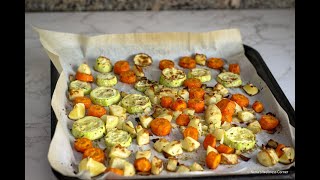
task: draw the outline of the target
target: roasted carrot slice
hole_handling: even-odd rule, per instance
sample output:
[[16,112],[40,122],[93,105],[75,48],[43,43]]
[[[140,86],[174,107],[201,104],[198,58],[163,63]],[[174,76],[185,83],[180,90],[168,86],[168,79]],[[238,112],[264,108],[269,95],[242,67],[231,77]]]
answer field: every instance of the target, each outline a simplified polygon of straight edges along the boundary
[[232,122],[232,116],[235,110],[236,105],[235,102],[232,101],[228,99],[223,99],[216,104],[216,106],[220,109],[222,116],[221,122],[222,120],[222,122],[226,121],[228,122]]
[[179,60],[179,66],[184,67],[182,68],[192,69],[196,67],[196,62],[193,58],[185,56],[186,57],[181,57]]
[[160,136],[165,136],[169,134],[171,130],[171,124],[167,119],[163,118],[156,118],[152,120],[150,124],[151,130],[155,135]]
[[253,110],[258,113],[262,112],[264,109],[264,108],[263,104],[259,101],[255,101],[252,106]]
[[172,97],[168,96],[164,96],[162,97],[161,97],[160,101],[160,105],[165,108],[170,108],[170,107],[172,104],[174,99]]
[[202,84],[200,80],[196,78],[188,78],[190,79],[186,79],[183,84],[184,86],[190,89],[193,88],[200,88]]
[[230,154],[234,153],[234,148],[232,148],[226,145],[222,144],[220,144],[220,145],[216,147],[216,150],[220,153]]
[[193,88],[189,89],[189,98],[191,99],[196,98],[200,99],[204,99],[205,91],[204,89],[200,88]]
[[116,174],[122,176],[124,175],[124,171],[121,169],[117,168],[113,168],[109,167],[110,168],[107,168],[105,172],[111,172]]
[[86,150],[93,147],[92,141],[86,138],[78,138],[80,139],[76,139],[74,143],[74,148],[78,151],[83,153]]
[[214,148],[216,147],[216,138],[215,136],[211,134],[207,134],[203,142],[204,149],[206,150],[209,145]]
[[176,121],[176,125],[177,124],[181,126],[187,126],[189,124],[190,120],[189,115],[185,114],[181,114],[177,117]]
[[151,164],[149,160],[147,158],[143,157],[142,158],[136,159],[134,163],[134,165],[135,169],[139,172],[149,172],[151,169]]
[[165,60],[161,60],[159,63],[159,69],[162,70],[166,68],[173,68],[174,66],[174,62],[171,60],[163,59]]
[[82,158],[83,159],[89,157],[90,157],[94,160],[99,162],[104,163],[105,158],[105,154],[104,154],[103,150],[102,150],[99,148],[91,147],[93,148],[90,148],[84,151]]
[[188,108],[194,109],[196,113],[200,113],[204,112],[205,108],[205,104],[203,99],[195,98],[193,99],[189,99],[187,104],[188,106]]
[[178,99],[172,103],[171,108],[173,111],[181,111],[187,108],[187,104],[184,100],[180,99]]
[[245,95],[241,94],[233,94],[230,99],[231,100],[236,102],[239,106],[243,107],[247,107],[249,104],[249,100]]
[[117,61],[114,65],[114,73],[116,74],[120,74],[122,72],[128,71],[130,69],[130,65],[129,65],[128,61],[120,60],[122,61]]
[[107,113],[106,109],[102,106],[98,105],[91,105],[88,110],[87,113],[88,116],[92,116],[99,117],[99,118]]
[[216,153],[212,151],[206,156],[206,163],[207,167],[211,169],[215,169],[219,166],[221,159],[221,155]]
[[184,138],[189,137],[194,138],[192,139],[198,140],[199,134],[198,130],[195,128],[191,126],[187,127],[183,132],[183,134]]
[[267,130],[272,130],[278,126],[279,122],[279,120],[275,117],[271,115],[262,115],[259,122],[261,126],[262,129]]
[[87,97],[83,96],[85,97],[76,97],[73,101],[74,105],[78,103],[83,103],[84,104],[86,109],[88,109],[91,105],[91,99]]
[[240,74],[240,68],[239,64],[229,64],[229,71],[236,74]]
[[135,83],[137,79],[135,73],[131,70],[127,70],[129,71],[121,72],[120,75],[120,81],[128,84],[133,84]]
[[94,81],[94,77],[92,75],[79,72],[77,72],[75,78],[78,80],[86,82],[93,82]]
[[280,158],[283,154],[284,152],[283,153],[282,148],[287,147],[283,144],[278,144],[278,145],[275,151],[276,151],[277,156]]
[[206,61],[208,62],[206,63],[209,68],[218,69],[222,68],[224,64],[224,61],[220,58],[210,58]]

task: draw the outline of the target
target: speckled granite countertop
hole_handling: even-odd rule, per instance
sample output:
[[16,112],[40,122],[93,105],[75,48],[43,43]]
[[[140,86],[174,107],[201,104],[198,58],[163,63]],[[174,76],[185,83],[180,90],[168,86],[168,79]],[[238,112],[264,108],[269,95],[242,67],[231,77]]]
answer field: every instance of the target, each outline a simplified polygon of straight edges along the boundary
[[104,10],[111,11],[134,10],[155,10],[153,11],[162,10],[181,10],[214,9],[240,9],[257,8],[261,9],[268,8],[266,9],[281,8],[295,8],[295,0],[25,0],[25,11],[92,11],[99,11]]
[[48,149],[50,141],[50,62],[47,55],[41,45],[37,35],[30,27],[31,24],[41,28],[59,31],[92,35],[96,34],[109,33],[150,32],[187,31],[208,31],[229,28],[239,28],[242,34],[244,43],[258,50],[277,81],[292,105],[295,109],[295,9],[290,10],[220,10],[198,11],[180,11],[144,12],[105,12],[83,13],[26,13],[25,18],[25,111],[25,180],[52,180],[56,179],[51,171],[47,158]]

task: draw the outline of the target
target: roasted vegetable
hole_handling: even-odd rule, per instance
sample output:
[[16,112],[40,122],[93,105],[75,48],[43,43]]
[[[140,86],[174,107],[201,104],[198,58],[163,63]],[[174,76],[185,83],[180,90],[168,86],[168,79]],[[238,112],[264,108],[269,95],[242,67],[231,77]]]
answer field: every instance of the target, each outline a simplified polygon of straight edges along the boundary
[[135,65],[144,67],[149,66],[151,65],[153,61],[151,57],[148,55],[144,53],[140,53],[136,55],[135,56],[133,60]]

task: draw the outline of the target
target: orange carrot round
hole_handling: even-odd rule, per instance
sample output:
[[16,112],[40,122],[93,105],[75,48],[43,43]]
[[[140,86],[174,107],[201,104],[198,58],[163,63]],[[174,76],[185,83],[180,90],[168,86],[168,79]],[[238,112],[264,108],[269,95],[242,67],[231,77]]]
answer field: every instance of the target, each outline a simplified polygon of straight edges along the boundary
[[193,98],[195,99],[189,99],[188,102],[188,108],[194,109],[196,113],[200,113],[204,112],[205,108],[205,105],[204,100],[197,98]]
[[195,98],[204,99],[205,91],[204,89],[200,88],[192,88],[190,89],[189,90],[189,98],[191,99]]
[[221,122],[222,120],[222,122],[226,121],[227,122],[232,122],[232,116],[235,110],[236,105],[235,102],[232,101],[228,99],[223,99],[217,103],[216,106],[220,109],[222,116]]
[[283,153],[282,148],[287,147],[283,144],[278,144],[278,145],[275,151],[276,151],[277,156],[280,158],[283,154],[284,152]]
[[206,164],[208,168],[212,169],[216,169],[219,165],[221,161],[221,155],[212,151],[206,156]]
[[229,64],[229,71],[236,74],[240,74],[240,68],[239,64]]
[[161,60],[159,63],[159,69],[162,70],[166,68],[173,68],[174,66],[174,62],[171,60],[163,59],[165,60]]
[[84,104],[86,109],[88,109],[91,105],[91,99],[87,97],[83,96],[85,97],[76,97],[73,101],[74,105],[78,103],[83,103]]
[[104,163],[105,158],[105,154],[104,154],[103,150],[102,150],[99,148],[91,147],[93,148],[90,148],[84,151],[82,158],[83,159],[89,157],[90,157],[94,160],[99,162]]
[[232,148],[226,145],[222,144],[220,144],[220,145],[216,147],[216,150],[220,153],[230,154],[234,153],[234,148]]
[[110,168],[107,168],[105,172],[111,172],[116,174],[122,176],[124,175],[124,171],[121,169],[117,168],[113,168],[109,167]]
[[236,102],[239,106],[243,108],[243,107],[247,107],[249,104],[249,100],[245,95],[241,94],[233,94],[231,98],[229,99]]
[[77,72],[75,78],[78,80],[86,82],[93,82],[94,81],[94,77],[92,75],[79,72]]
[[184,86],[190,89],[193,88],[200,88],[202,84],[200,80],[196,78],[188,78],[190,79],[186,79],[183,84]]
[[271,115],[262,115],[259,122],[261,126],[262,129],[267,130],[272,130],[278,126],[279,122],[279,120],[275,117]]
[[192,69],[196,67],[196,62],[193,58],[185,56],[185,57],[180,58],[179,61],[179,66],[184,67],[182,68]]
[[180,99],[178,99],[172,103],[171,108],[173,111],[182,111],[187,108],[187,104],[184,100]]
[[204,149],[206,150],[209,145],[214,148],[216,147],[216,138],[215,136],[211,134],[207,134],[203,142]]
[[93,145],[92,141],[86,138],[79,138],[75,140],[74,144],[74,148],[78,151],[83,153],[86,150],[93,147]]
[[143,157],[142,158],[136,159],[134,163],[134,165],[135,169],[139,172],[149,172],[151,169],[151,164],[149,160],[147,158]]
[[253,110],[258,113],[262,112],[264,109],[264,108],[263,104],[259,101],[255,101],[252,106]]
[[222,68],[224,64],[224,61],[220,58],[210,58],[206,61],[208,62],[206,63],[209,68],[218,69]]
[[123,60],[121,61],[117,61],[114,65],[114,73],[116,74],[120,74],[122,72],[128,71],[130,69],[130,65],[129,65],[128,61]]
[[120,75],[120,81],[128,84],[133,84],[135,83],[137,79],[135,73],[131,70],[127,70],[129,71],[121,72]]
[[106,109],[102,106],[98,105],[91,105],[88,110],[87,113],[88,116],[92,116],[99,117],[99,118],[107,113]]
[[181,114],[177,117],[176,121],[176,125],[177,124],[181,126],[187,126],[189,124],[190,120],[189,115],[185,114]]
[[172,97],[168,96],[164,96],[162,97],[161,97],[160,101],[160,105],[165,108],[170,108],[171,104],[172,104],[174,99]]
[[197,129],[191,126],[187,127],[183,132],[183,134],[184,138],[189,137],[194,138],[192,139],[198,140],[199,136],[199,133]]
[[171,124],[167,119],[163,118],[156,118],[152,120],[150,124],[151,130],[155,135],[160,136],[165,136],[169,134],[171,130]]

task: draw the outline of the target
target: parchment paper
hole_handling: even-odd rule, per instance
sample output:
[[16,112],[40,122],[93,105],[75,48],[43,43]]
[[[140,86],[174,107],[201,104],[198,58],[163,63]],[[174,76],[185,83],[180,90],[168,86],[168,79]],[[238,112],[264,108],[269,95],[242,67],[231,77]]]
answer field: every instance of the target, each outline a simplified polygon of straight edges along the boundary
[[[227,69],[229,63],[239,63],[241,68],[241,76],[244,84],[249,82],[254,84],[260,88],[260,93],[255,96],[249,97],[251,105],[256,99],[262,101],[265,106],[264,115],[267,111],[274,113],[280,121],[280,129],[273,135],[262,132],[257,135],[257,146],[264,144],[271,138],[286,145],[294,147],[294,129],[289,123],[288,117],[286,113],[278,103],[267,86],[257,74],[253,66],[245,56],[240,33],[238,29],[230,29],[210,32],[198,33],[183,32],[159,33],[117,34],[109,34],[90,37],[82,35],[49,31],[44,29],[34,28],[39,34],[40,40],[49,57],[52,61],[59,72],[60,76],[55,88],[51,103],[58,120],[54,136],[51,142],[48,154],[48,159],[52,167],[63,175],[77,177],[86,179],[89,178],[86,173],[82,174],[77,173],[77,166],[81,159],[81,154],[77,152],[73,149],[74,138],[70,131],[73,121],[69,120],[67,116],[71,109],[72,105],[67,98],[68,80],[68,75],[74,75],[78,66],[85,61],[92,68],[96,58],[101,55],[110,58],[113,64],[117,61],[124,59],[130,61],[132,66],[133,55],[142,52],[149,54],[154,60],[152,66],[144,69],[148,79],[159,80],[160,72],[158,66],[158,62],[162,59],[171,59],[175,61],[176,67],[181,69],[177,64],[179,57],[184,56],[189,56],[195,53],[202,53],[207,55],[207,57],[221,57],[226,61],[225,68]],[[209,176],[233,174],[246,174],[270,171],[277,171],[286,169],[295,164],[285,165],[279,163],[272,167],[264,167],[257,162],[256,155],[258,148],[253,152],[246,155],[252,159],[247,162],[239,160],[239,164],[235,165],[221,165],[215,170],[210,170],[206,168],[204,163],[206,151],[201,147],[195,152],[189,153],[185,152],[179,160],[180,164],[190,165],[194,162],[200,163],[206,170],[202,172],[179,173],[169,173],[165,170],[159,175],[162,177],[172,177]],[[133,152],[128,161],[133,163],[136,150],[142,150],[151,149],[153,154],[166,161],[163,155],[153,150],[151,140],[149,145],[138,147],[134,140],[130,148]],[[140,93],[131,86],[120,82],[114,88],[131,93]],[[168,138],[180,140],[182,136],[178,129],[174,129]],[[219,72],[215,70],[210,69],[212,76],[212,80],[206,84],[212,86],[216,84],[215,79]],[[239,88],[229,88],[230,93],[245,93]],[[137,176],[127,178],[151,178],[155,176]],[[106,174],[103,176],[97,176],[96,179],[103,179],[111,174]],[[95,143],[104,149],[104,143],[100,141]],[[136,124],[133,116],[129,116],[129,120]],[[204,138],[199,139],[201,145]],[[94,77],[96,72],[92,70]]]

